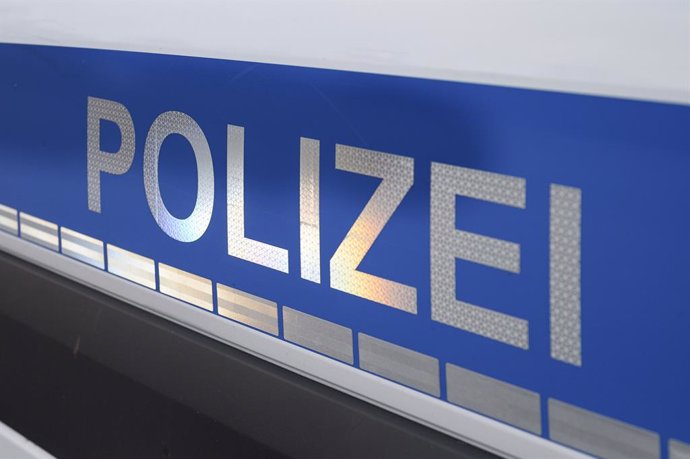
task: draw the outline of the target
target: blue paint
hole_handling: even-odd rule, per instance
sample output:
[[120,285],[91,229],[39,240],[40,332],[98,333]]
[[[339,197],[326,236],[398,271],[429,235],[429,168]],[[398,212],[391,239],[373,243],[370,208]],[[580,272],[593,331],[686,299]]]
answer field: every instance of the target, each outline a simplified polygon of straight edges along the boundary
[[[165,263],[272,300],[377,337],[490,376],[656,432],[690,442],[690,108],[684,106],[326,70],[136,53],[0,44],[0,202]],[[521,243],[522,264],[519,276],[458,260],[458,298],[530,320],[530,349],[525,351],[430,320],[429,263],[429,182],[431,160],[527,178],[527,208],[522,210],[458,197],[457,227]],[[186,245],[168,238],[153,220],[145,198],[142,167],[145,135],[156,116],[171,109],[191,115],[204,130],[213,153],[216,191],[214,213],[208,230],[200,240]],[[377,179],[335,170],[335,143],[415,157],[415,184],[361,265],[360,270],[417,287],[419,301],[417,316],[329,289],[328,261],[378,184]],[[582,189],[582,311],[583,365],[579,368],[549,358],[548,199],[551,182]],[[136,131],[136,156],[131,170],[123,176],[102,176],[102,214],[88,211],[86,175],[86,109],[88,96],[117,100],[131,111]],[[226,124],[245,127],[246,235],[290,250],[290,274],[284,274],[227,256],[226,228]],[[315,138],[321,141],[321,286],[299,278],[299,136]],[[163,145],[160,174],[162,195],[173,215],[184,216],[194,207],[197,173],[189,144],[172,136]],[[104,126],[102,146],[113,151],[119,146],[118,130]]]

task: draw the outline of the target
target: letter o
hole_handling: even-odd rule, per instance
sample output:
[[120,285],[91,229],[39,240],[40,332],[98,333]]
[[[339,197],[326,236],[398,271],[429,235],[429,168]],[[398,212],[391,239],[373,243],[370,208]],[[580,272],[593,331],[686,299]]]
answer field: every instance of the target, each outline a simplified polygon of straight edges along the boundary
[[[208,227],[212,215],[214,200],[214,174],[211,154],[209,145],[205,136],[199,125],[189,116],[183,112],[169,111],[159,115],[152,124],[147,135],[144,152],[144,183],[147,201],[153,217],[163,231],[172,238],[182,242],[192,242],[198,240],[205,232]],[[159,184],[158,168],[160,149],[165,139],[172,134],[180,134],[191,144],[196,159],[198,184],[197,191],[197,197],[194,209],[187,218],[179,219],[173,216],[166,207],[161,196]]]

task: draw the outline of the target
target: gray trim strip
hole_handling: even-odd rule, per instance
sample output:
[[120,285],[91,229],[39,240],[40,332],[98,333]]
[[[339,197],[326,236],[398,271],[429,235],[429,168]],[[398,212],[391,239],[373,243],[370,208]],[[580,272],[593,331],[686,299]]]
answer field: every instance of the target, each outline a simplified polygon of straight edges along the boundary
[[[95,242],[82,238],[78,237],[77,234],[81,234],[73,230],[64,227],[60,229],[60,236],[63,241],[69,241],[75,244],[94,251],[98,252],[102,252],[104,247],[102,241]],[[89,239],[95,239],[90,237],[89,237]]]
[[21,238],[32,242],[55,251],[59,251],[59,243],[58,226],[54,223],[21,212],[19,213],[20,231]]
[[267,332],[277,336],[278,333],[278,324],[277,303],[261,298],[221,284],[216,284],[218,305],[218,313],[223,316],[238,321]]
[[84,262],[100,269],[105,269],[104,245],[103,242],[77,232],[68,228],[60,227],[61,249],[62,253],[66,255]]
[[0,229],[14,235],[18,235],[18,231],[19,227],[17,219],[17,214],[10,218],[5,215],[0,215]]
[[54,223],[22,212],[20,215],[20,222],[22,226],[26,226],[31,227],[39,231],[50,233],[54,230],[57,236],[57,225]]
[[616,420],[565,403],[554,399],[548,399],[548,411],[550,438],[555,441],[581,450],[591,454],[609,459],[658,459],[660,455],[660,442],[659,435],[653,432]]
[[16,219],[17,217],[17,210],[8,206],[7,206],[0,204],[0,215],[12,219]]
[[353,365],[353,342],[352,331],[348,328],[301,312],[287,307],[283,307],[283,323],[285,339],[292,342]]
[[541,424],[541,417],[540,394],[448,363],[446,367],[447,397],[450,402],[470,409],[539,435],[542,431]]
[[358,336],[360,367],[371,372],[437,397],[440,397],[439,366],[438,359],[379,339],[359,332]]
[[155,262],[150,259],[107,243],[106,247],[108,259],[108,272],[144,286],[155,290],[156,286]]
[[690,444],[685,443],[674,439],[670,439],[668,443],[669,455],[669,459],[690,459]]
[[[159,289],[163,293],[174,297],[181,300],[208,310],[213,310],[213,305],[212,286],[209,280],[208,289],[201,289],[195,288],[185,283],[176,280],[172,280],[159,274]],[[160,274],[160,264],[159,266],[159,272]]]

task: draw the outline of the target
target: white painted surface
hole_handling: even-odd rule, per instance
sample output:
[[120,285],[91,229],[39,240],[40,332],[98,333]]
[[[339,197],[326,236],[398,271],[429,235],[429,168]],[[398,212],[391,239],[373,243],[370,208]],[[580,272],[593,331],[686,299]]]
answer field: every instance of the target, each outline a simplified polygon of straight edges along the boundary
[[106,0],[95,2],[88,0],[5,0],[0,3],[0,42],[39,44],[138,51],[317,67],[602,95],[690,104],[690,0],[236,0]]
[[0,421],[0,459],[54,459],[52,456]]

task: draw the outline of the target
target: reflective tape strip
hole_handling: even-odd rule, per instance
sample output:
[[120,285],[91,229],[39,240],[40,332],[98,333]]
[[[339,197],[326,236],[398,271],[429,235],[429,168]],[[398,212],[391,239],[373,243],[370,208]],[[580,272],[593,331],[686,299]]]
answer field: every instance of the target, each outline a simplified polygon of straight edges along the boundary
[[[632,457],[656,459],[660,457],[659,437],[656,433],[549,398],[548,405],[550,438],[555,441],[594,454],[613,459]],[[447,363],[446,368],[448,401],[541,435],[540,395],[536,393]],[[360,333],[358,337],[360,368],[436,396],[440,395],[439,364],[436,358]],[[353,360],[352,329],[289,308],[284,306],[285,339],[351,364]],[[59,228],[56,224],[20,212],[20,226],[22,237],[38,239],[43,246],[57,239],[56,247],[62,242],[62,253],[101,268],[104,263],[102,241],[66,228]],[[277,303],[222,285],[217,285],[220,314],[278,335]],[[161,292],[212,311],[213,307],[212,281],[161,263],[159,267]],[[154,260],[108,244],[108,271],[154,289],[156,284]],[[676,440],[668,440],[669,459],[690,459],[690,445]],[[0,218],[7,218],[7,206],[1,206]]]
[[361,368],[384,377],[435,396],[440,396],[439,370],[438,359],[373,337],[359,332],[358,336],[359,352],[359,363]]
[[20,234],[22,238],[30,241],[55,251],[59,250],[58,226],[53,223],[24,213],[20,213]]
[[58,241],[57,236],[43,230],[40,230],[33,227],[27,226],[22,226],[22,238],[29,240],[57,251],[58,249]]
[[187,302],[208,310],[213,311],[213,305],[212,282],[204,278],[178,269],[159,262],[159,283],[161,292],[176,298]]
[[108,267],[108,271],[111,273],[152,289],[156,289],[155,268],[155,264],[153,260],[109,244],[107,245]]
[[15,218],[16,220],[17,214],[17,210],[13,208],[0,204],[0,216],[4,216],[8,218]]
[[60,229],[61,241],[61,247],[62,253],[70,257],[74,258],[101,269],[105,269],[104,250],[103,242],[94,238],[90,237],[64,227]]
[[352,331],[348,328],[298,311],[287,307],[283,307],[283,323],[285,339],[292,342],[350,364],[353,364],[353,344]]
[[537,434],[541,434],[541,417],[540,398],[539,394],[528,390],[460,367],[452,364],[446,364],[447,397],[450,402]]
[[656,459],[660,458],[660,442],[658,434],[626,423],[603,416],[553,399],[548,399],[548,411],[550,438],[555,441],[581,450],[591,454],[609,459],[617,459],[642,458]]
[[17,210],[4,205],[0,204],[0,230],[2,230],[10,233],[16,235],[18,234]]
[[[83,279],[86,284],[139,306],[149,308],[156,313],[205,333],[218,340],[247,349],[255,349],[256,342],[276,348],[257,352],[269,360],[300,372],[306,371],[306,375],[360,395],[366,400],[378,401],[384,408],[399,412],[401,406],[412,406],[412,410],[405,412],[412,419],[461,439],[467,439],[465,430],[455,428],[467,426],[475,430],[474,440],[497,451],[518,457],[584,457],[581,453],[478,415],[454,408],[449,404],[409,390],[398,391],[395,384],[291,346],[283,341],[249,331],[245,327],[215,318],[210,315],[160,294],[156,290],[136,289],[101,271],[71,261],[57,253],[50,253],[39,247],[7,234],[0,234],[0,247],[13,255],[54,270],[71,278]],[[284,307],[284,322],[289,325],[285,335],[288,341],[299,325],[321,336],[309,337],[314,341],[331,339],[337,341],[339,350],[349,347],[350,361],[352,360],[352,332],[348,328]],[[155,286],[155,261],[112,245],[107,245],[108,271],[119,276],[118,270],[131,269],[139,279],[146,278]],[[306,324],[304,319],[318,322],[317,326]],[[434,406],[433,413],[429,414],[429,399]],[[318,345],[302,344],[315,349]],[[309,364],[306,368],[299,366],[305,362]],[[675,447],[680,453],[685,450]],[[341,334],[350,339],[342,339]]]
[[669,455],[669,459],[690,459],[690,444],[684,443],[674,439],[671,439],[668,443]]
[[5,231],[16,235],[18,232],[18,224],[16,219],[11,219],[3,215],[0,215],[0,229]]
[[277,303],[265,299],[218,283],[216,286],[218,302],[218,313],[223,316],[238,321],[267,332],[278,336],[278,324]]
[[0,230],[8,232],[14,235],[18,235],[18,224],[16,212],[13,217],[9,217],[4,213],[0,215]]

